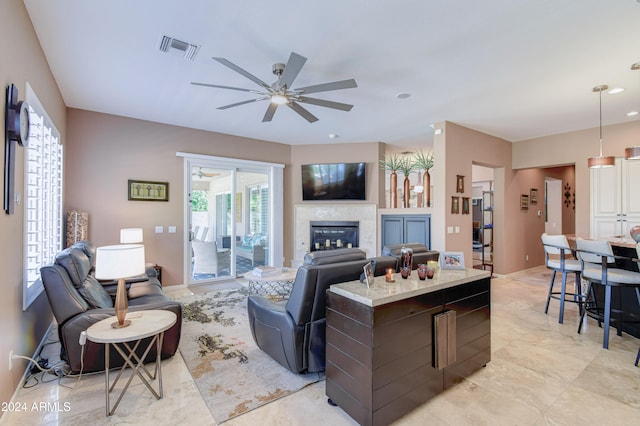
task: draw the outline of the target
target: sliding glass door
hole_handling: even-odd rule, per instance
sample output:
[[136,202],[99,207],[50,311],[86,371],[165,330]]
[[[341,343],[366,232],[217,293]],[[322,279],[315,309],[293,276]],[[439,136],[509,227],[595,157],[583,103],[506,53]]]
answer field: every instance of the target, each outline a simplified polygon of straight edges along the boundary
[[[186,282],[192,285],[232,279],[245,273],[260,265],[282,266],[282,168],[269,164],[202,156],[185,158],[186,184],[185,233],[186,239],[185,274]],[[274,192],[276,185],[280,189]]]

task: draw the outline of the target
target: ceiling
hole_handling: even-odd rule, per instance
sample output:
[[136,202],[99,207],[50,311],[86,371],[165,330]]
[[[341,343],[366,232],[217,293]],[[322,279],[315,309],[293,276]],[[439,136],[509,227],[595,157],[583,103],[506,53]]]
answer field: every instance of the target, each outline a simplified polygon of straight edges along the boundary
[[[68,107],[295,145],[379,141],[398,146],[430,145],[433,135],[431,124],[446,120],[515,142],[536,137],[598,126],[600,101],[591,88],[603,84],[627,89],[619,95],[603,95],[602,104],[604,125],[640,119],[626,116],[627,111],[640,109],[640,71],[630,71],[631,63],[640,62],[640,0],[349,0],[300,1],[122,0],[24,0],[42,48]],[[320,120],[311,124],[288,108],[278,108],[272,122],[262,123],[267,100],[220,111],[217,107],[253,98],[249,93],[190,85],[192,81],[255,89],[259,86],[210,58],[222,56],[270,84],[277,79],[270,70],[275,62],[285,62],[292,51],[308,58],[293,87],[356,78],[358,88],[314,94],[314,97],[355,105],[350,113],[311,105],[307,107]],[[200,46],[193,62],[158,50],[163,34]],[[410,98],[398,99],[398,93],[410,93]]]

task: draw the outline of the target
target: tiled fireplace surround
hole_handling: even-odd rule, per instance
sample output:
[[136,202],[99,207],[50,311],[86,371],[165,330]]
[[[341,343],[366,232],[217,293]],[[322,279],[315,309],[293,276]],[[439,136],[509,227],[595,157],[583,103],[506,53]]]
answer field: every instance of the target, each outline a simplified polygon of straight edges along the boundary
[[368,257],[372,257],[376,255],[377,234],[377,208],[375,204],[366,204],[312,204],[296,205],[294,217],[295,222],[294,239],[294,258],[292,262],[292,266],[297,266],[301,264],[305,255],[310,249],[310,222],[314,221],[355,221],[359,222],[359,247],[365,251]]

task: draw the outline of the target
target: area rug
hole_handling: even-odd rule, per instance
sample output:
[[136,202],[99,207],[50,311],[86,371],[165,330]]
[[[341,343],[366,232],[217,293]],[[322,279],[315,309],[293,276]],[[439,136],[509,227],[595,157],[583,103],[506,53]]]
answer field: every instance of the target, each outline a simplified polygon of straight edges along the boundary
[[247,289],[223,290],[176,299],[183,304],[183,321],[182,334],[179,349],[192,376],[202,396],[218,424],[297,391],[324,378],[324,374],[313,373],[302,375],[295,374],[281,366],[258,348],[253,340],[248,322],[247,307]]

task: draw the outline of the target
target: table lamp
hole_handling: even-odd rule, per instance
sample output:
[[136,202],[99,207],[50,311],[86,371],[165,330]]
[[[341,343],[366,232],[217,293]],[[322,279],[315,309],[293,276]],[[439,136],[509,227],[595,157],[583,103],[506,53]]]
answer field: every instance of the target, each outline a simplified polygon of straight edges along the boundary
[[143,232],[142,228],[125,228],[120,230],[120,244],[128,244],[143,243]]
[[145,261],[144,246],[139,244],[124,244],[108,246],[98,247],[96,251],[96,264],[95,275],[96,279],[118,279],[115,306],[115,310],[117,321],[112,324],[112,327],[117,328],[127,327],[132,322],[125,319],[128,307],[125,279],[126,278],[142,274],[145,272]]

